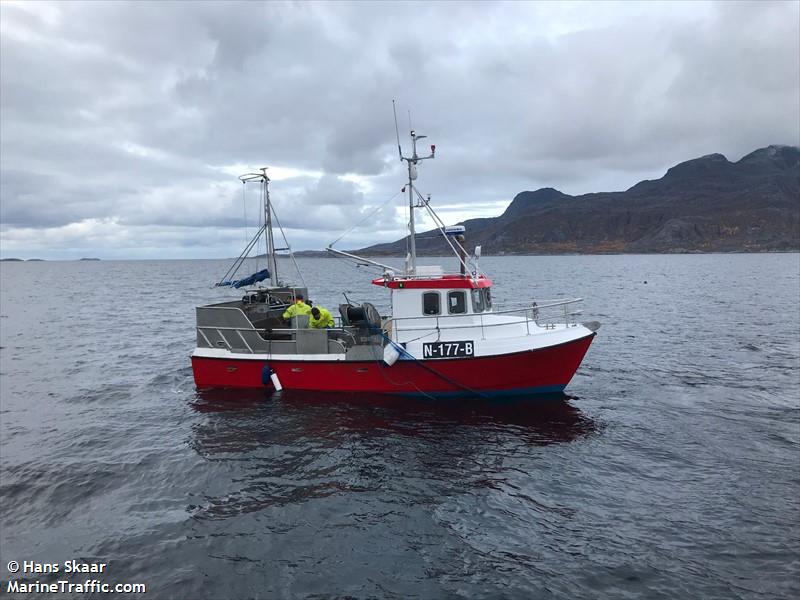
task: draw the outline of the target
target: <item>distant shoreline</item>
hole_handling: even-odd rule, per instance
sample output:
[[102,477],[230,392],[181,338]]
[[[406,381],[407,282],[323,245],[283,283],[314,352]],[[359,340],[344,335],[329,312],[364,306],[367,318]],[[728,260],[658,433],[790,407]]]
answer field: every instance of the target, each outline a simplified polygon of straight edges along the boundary
[[[800,254],[800,248],[785,250],[760,250],[754,251],[740,250],[724,252],[720,251],[707,252],[699,251],[649,252],[604,252],[582,253],[577,252],[567,253],[517,253],[483,254],[481,258],[520,257],[597,256],[652,256],[661,255],[665,256],[688,255],[752,255],[775,254]],[[45,262],[88,262],[103,261],[107,262],[122,261],[193,261],[198,260],[221,261],[229,261],[236,260],[232,257],[212,258],[123,258],[107,259],[91,258],[69,259],[44,259],[36,258],[24,259],[10,257],[12,258],[0,258],[0,262],[12,263]],[[295,253],[297,258],[338,258],[324,251],[305,251]],[[369,254],[365,253],[358,255],[367,258],[392,258],[402,261],[402,257],[388,254]],[[450,255],[419,253],[417,258],[455,258]],[[281,255],[281,259],[288,258]],[[261,255],[258,259],[264,259]],[[255,260],[254,256],[249,260]]]
[[[100,258],[91,258],[69,259],[50,259],[32,258],[24,259],[11,257],[9,258],[0,258],[0,262],[51,262],[55,261],[62,262],[69,262],[92,261],[100,261]],[[138,259],[128,259],[131,260],[140,260]],[[161,259],[153,259],[156,260],[163,260]]]

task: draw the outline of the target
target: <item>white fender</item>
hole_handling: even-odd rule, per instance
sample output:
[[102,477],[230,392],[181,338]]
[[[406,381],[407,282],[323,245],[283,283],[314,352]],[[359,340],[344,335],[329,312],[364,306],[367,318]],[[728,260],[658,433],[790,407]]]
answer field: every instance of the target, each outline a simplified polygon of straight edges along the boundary
[[398,360],[400,356],[400,352],[393,342],[388,342],[384,349],[383,361],[389,366],[391,366]]
[[273,371],[270,376],[270,378],[274,386],[275,390],[279,392],[280,391],[282,390],[282,386],[276,373]]

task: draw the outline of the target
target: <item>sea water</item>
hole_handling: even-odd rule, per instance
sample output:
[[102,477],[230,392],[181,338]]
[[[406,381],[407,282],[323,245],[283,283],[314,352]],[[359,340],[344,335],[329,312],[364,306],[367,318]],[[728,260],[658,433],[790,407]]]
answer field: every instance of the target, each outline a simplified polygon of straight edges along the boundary
[[[0,270],[0,583],[81,581],[90,576],[8,572],[8,562],[108,564],[95,581],[145,584],[150,598],[461,597],[562,598],[791,598],[799,596],[798,567],[800,552],[800,254],[731,255],[484,257],[480,265],[495,282],[495,303],[583,296],[583,317],[603,324],[564,399],[542,403],[529,399],[490,403],[477,399],[437,401],[264,391],[197,393],[188,360],[195,343],[194,306],[240,295],[210,286],[227,270],[228,261],[3,262]],[[343,298],[388,307],[387,291],[368,282],[378,274],[336,259],[299,259],[311,300],[334,311]],[[423,263],[455,268],[454,259],[422,259]],[[282,260],[280,276],[300,282]]]

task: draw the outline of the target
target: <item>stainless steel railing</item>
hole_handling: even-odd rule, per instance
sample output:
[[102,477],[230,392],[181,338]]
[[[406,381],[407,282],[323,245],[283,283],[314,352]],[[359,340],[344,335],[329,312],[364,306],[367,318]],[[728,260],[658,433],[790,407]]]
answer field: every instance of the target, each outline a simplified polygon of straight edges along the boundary
[[[583,311],[570,311],[568,307],[582,301],[582,297],[577,299],[553,300],[523,304],[516,308],[489,311],[480,313],[402,317],[391,318],[386,321],[384,328],[391,331],[391,337],[393,341],[397,341],[399,332],[416,332],[429,331],[433,334],[441,330],[464,329],[481,329],[481,338],[485,340],[485,329],[496,327],[504,327],[525,324],[527,336],[531,334],[531,323],[535,324],[537,328],[554,329],[559,325],[569,327],[578,325],[576,317]],[[499,315],[519,316],[519,320],[511,321],[486,322],[487,318]],[[418,322],[424,319],[429,319],[434,322],[415,325],[408,325],[409,320]],[[462,322],[466,319],[478,317],[478,323]],[[452,319],[462,319],[460,323]]]
[[[481,330],[481,339],[486,339],[486,330],[493,328],[525,325],[526,334],[531,335],[531,323],[538,329],[553,330],[559,326],[574,327],[578,325],[576,317],[582,314],[581,310],[573,311],[569,308],[583,300],[581,298],[561,300],[549,300],[527,304],[519,303],[517,307],[479,313],[402,317],[394,317],[383,320],[382,330],[392,341],[398,341],[398,334],[411,332],[420,333],[428,331],[430,335],[449,330]],[[242,333],[257,334],[261,340],[268,343],[275,341],[297,345],[296,336],[297,328],[279,328],[269,329],[272,333],[293,335],[289,340],[270,340],[263,337],[251,323],[250,327],[238,327],[214,325],[198,325],[195,329],[210,347],[227,347],[228,350],[235,351],[223,332],[235,332],[250,354],[257,352]],[[338,327],[326,329],[328,341],[336,341],[347,347],[355,345],[356,337],[352,327],[341,326],[341,319],[337,315],[335,319]],[[215,332],[218,341],[216,346],[210,340],[206,333]],[[514,320],[493,320],[498,316],[513,316],[519,318]],[[216,310],[240,310],[236,308],[220,307]],[[465,322],[465,319],[475,319],[477,316],[478,322]],[[349,344],[345,345],[341,338],[347,338]]]
[[[196,326],[196,330],[206,343],[209,348],[225,348],[234,352],[246,349],[248,353],[253,354],[257,352],[247,340],[244,334],[257,335],[259,341],[270,345],[274,343],[292,344],[297,345],[297,338],[293,336],[299,330],[295,328],[279,328],[269,329],[270,333],[292,335],[293,337],[286,339],[273,340],[262,336],[260,330],[253,327],[241,327],[206,325]],[[331,341],[339,342],[345,349],[356,344],[356,337],[351,328],[337,327],[333,328],[319,329],[320,333],[325,333],[327,342]],[[233,347],[224,332],[234,332],[245,346],[243,347]],[[212,343],[207,334],[217,334],[211,336],[217,339],[216,345]]]

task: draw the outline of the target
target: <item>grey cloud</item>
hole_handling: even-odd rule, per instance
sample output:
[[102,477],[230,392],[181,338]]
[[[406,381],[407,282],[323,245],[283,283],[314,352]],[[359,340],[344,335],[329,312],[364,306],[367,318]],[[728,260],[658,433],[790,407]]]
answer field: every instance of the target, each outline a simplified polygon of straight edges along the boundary
[[276,186],[276,191],[271,195],[283,225],[288,229],[324,232],[330,239],[321,238],[325,242],[372,215],[366,222],[359,233],[371,230],[375,231],[384,228],[392,228],[396,232],[401,225],[395,215],[393,205],[378,211],[382,203],[375,203],[367,201],[354,183],[331,175],[325,175],[318,180],[305,188],[281,190],[281,186]]
[[[761,145],[800,142],[800,4],[786,2],[588,5],[520,3],[209,3],[162,2],[157,5],[118,2],[3,5],[0,62],[0,217],[8,237],[13,227],[47,228],[108,218],[150,243],[190,245],[190,228],[234,228],[242,213],[236,178],[208,166],[278,164],[325,174],[318,180],[275,181],[275,205],[301,243],[319,247],[331,232],[343,230],[401,187],[404,176],[396,155],[390,99],[397,98],[401,133],[408,129],[408,108],[412,110],[413,126],[438,145],[437,160],[421,167],[420,187],[442,205],[491,206],[524,190],[551,185],[572,194],[626,188],[643,178],[657,177],[675,162],[716,151],[735,159]],[[372,226],[376,236],[393,225],[402,236],[402,220],[386,211]],[[367,195],[338,175],[368,176],[373,191]],[[291,210],[297,204],[319,207],[304,216]],[[169,234],[160,239],[149,228],[160,226]]]
[[358,206],[362,204],[364,200],[362,193],[357,191],[356,186],[351,182],[340,179],[332,175],[327,174],[323,176],[310,187],[306,188],[303,198],[300,199],[300,206],[317,205],[354,205]]

